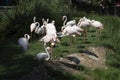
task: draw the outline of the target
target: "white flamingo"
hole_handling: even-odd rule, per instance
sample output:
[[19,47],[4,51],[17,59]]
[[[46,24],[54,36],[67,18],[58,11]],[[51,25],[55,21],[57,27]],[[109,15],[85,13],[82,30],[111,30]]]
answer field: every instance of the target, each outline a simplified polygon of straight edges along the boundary
[[46,32],[45,25],[48,24],[49,19],[45,20],[46,19],[42,18],[42,22],[43,24],[39,27],[36,29],[36,33],[38,33],[45,34]]
[[66,22],[66,26],[72,25],[70,26],[72,26],[76,24],[76,22],[77,21],[73,20],[67,22],[67,16],[63,16],[64,24],[64,26]]
[[30,27],[31,37],[34,30],[35,32],[36,27],[39,27],[40,25],[40,23],[38,22],[36,22],[36,17],[33,18],[33,23],[31,23]]
[[47,24],[49,20],[48,18],[46,22],[44,18],[42,18],[43,25],[42,23],[41,27],[40,24],[35,28],[35,33],[40,34],[45,34],[45,30],[44,26],[45,24],[44,23],[46,23]]
[[[83,32],[83,29],[77,26],[75,20],[68,21],[67,24],[66,21],[67,21],[67,17],[65,16],[63,16],[64,21],[63,24],[62,29],[61,27],[62,35],[59,36],[61,37],[69,35],[71,36],[72,34],[73,37],[77,35],[81,35],[81,32]],[[64,24],[66,23],[66,25]],[[70,40],[71,42],[71,39]]]
[[63,30],[63,34],[66,35],[81,35],[81,32],[85,31],[84,30],[76,25],[72,25],[74,26],[68,26]]
[[52,48],[54,46],[56,42],[60,42],[58,38],[56,40],[56,36],[51,34],[46,34],[44,37],[39,40],[39,41],[43,41],[44,43],[44,49],[46,47],[47,43],[50,43]]
[[57,37],[57,31],[55,26],[55,22],[54,19],[51,23],[47,23],[45,22],[43,27],[44,27],[46,31],[46,35],[49,34],[49,35],[53,35],[57,38],[55,39],[59,39]]
[[92,20],[91,20],[90,24],[91,26],[96,28],[96,33],[98,34],[96,36],[99,40],[98,35],[101,34],[101,30],[105,29],[104,28],[104,26],[100,21]]
[[99,21],[93,20],[91,20],[90,25],[98,29],[104,29],[104,25]]
[[[76,41],[76,38],[75,36],[77,35],[81,35],[81,31],[82,33],[83,31],[84,30],[76,25],[72,25],[74,26],[68,26],[62,31],[63,35],[67,35],[70,36],[69,39],[69,43],[72,48],[72,43]],[[71,34],[74,38],[75,37],[75,40],[72,38],[71,39]],[[70,51],[71,53],[71,50]]]
[[43,60],[47,61],[50,60],[50,54],[52,53],[52,49],[50,47],[46,47],[45,50],[45,52],[39,53],[35,55],[34,60],[38,60],[39,61]]
[[84,17],[80,19],[77,25],[80,27],[89,27],[90,25],[91,20],[90,20],[85,17]]
[[84,17],[80,19],[77,25],[82,28],[84,29],[84,35],[83,33],[84,38],[84,42],[85,42],[87,35],[87,30],[90,26],[90,24],[91,20],[90,20],[85,17]]
[[30,36],[27,34],[25,34],[24,37],[20,38],[19,38],[18,42],[19,46],[20,46],[24,49],[22,50],[27,50],[29,42]]
[[40,34],[45,34],[45,30],[43,26],[39,27],[38,26],[35,30],[35,33]]
[[63,21],[64,19],[63,25],[61,29],[62,30],[66,28],[68,26],[72,26],[76,24],[76,22],[77,21],[73,20],[67,22],[67,16],[63,16]]
[[36,23],[36,26],[34,32],[35,30],[35,33],[39,34],[40,32],[40,23],[38,23],[40,22]]

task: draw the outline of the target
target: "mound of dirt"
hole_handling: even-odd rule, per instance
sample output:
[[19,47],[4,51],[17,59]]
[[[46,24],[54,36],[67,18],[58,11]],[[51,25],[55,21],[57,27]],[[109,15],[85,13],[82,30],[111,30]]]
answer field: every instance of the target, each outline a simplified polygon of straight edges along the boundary
[[76,64],[81,65],[92,68],[106,68],[105,60],[106,50],[104,47],[88,47],[88,48],[83,50],[79,53],[73,53],[69,55],[68,55],[65,57],[59,60],[59,61],[64,62],[71,64]]

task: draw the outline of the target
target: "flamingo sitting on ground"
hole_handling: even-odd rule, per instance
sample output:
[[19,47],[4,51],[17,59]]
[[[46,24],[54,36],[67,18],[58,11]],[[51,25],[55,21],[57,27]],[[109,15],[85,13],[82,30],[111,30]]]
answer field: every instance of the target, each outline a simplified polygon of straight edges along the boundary
[[50,56],[51,58],[50,54],[52,53],[52,49],[50,47],[46,47],[45,50],[45,52],[40,53],[36,54],[36,57],[35,55],[34,60],[42,61],[43,60],[47,61],[50,60]]
[[24,49],[22,50],[27,50],[28,48],[29,41],[30,37],[28,34],[25,34],[24,36],[25,37],[19,38],[18,42],[19,46],[20,46]]

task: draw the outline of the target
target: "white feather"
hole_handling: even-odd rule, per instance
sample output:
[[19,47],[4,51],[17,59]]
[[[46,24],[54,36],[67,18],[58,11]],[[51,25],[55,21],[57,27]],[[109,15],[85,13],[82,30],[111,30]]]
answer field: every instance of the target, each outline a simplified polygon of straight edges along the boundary
[[27,50],[29,42],[30,36],[27,34],[25,34],[24,37],[18,39],[18,43],[20,47],[21,46],[24,50]]

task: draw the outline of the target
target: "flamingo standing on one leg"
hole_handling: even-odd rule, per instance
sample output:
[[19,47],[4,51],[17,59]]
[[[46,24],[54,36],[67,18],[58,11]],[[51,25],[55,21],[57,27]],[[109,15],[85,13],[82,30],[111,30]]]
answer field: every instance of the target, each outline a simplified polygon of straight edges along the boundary
[[85,43],[86,41],[87,34],[87,30],[90,26],[90,24],[91,20],[90,20],[85,17],[84,17],[80,19],[77,25],[80,27],[84,28],[84,32],[83,37],[84,35],[83,39]]
[[100,21],[92,20],[91,20],[90,24],[91,26],[96,28],[96,33],[97,35],[96,36],[99,41],[99,37],[97,37],[101,34],[101,30],[105,29],[104,28],[104,26]]

